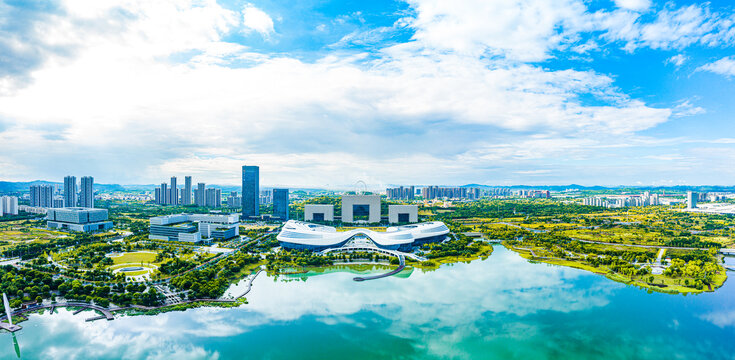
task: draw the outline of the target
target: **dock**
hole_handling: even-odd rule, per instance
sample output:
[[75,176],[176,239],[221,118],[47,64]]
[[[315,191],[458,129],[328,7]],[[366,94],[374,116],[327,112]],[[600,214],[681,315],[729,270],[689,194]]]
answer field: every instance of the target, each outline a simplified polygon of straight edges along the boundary
[[12,333],[18,331],[22,329],[22,327],[18,325],[11,324],[3,322],[0,322],[0,329],[5,330],[6,330]]

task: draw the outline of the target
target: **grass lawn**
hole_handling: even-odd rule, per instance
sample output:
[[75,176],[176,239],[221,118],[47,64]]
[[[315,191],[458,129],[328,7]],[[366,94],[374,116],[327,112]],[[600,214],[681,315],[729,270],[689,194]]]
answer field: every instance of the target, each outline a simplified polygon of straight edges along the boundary
[[153,263],[157,255],[156,253],[144,252],[134,252],[130,253],[124,253],[123,255],[110,258],[113,260],[113,264],[132,264],[149,263]]

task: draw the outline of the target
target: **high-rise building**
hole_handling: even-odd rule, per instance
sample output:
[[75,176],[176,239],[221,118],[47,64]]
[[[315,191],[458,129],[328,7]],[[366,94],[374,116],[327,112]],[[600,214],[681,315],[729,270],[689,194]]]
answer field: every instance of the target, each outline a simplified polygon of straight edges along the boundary
[[53,199],[54,187],[50,185],[31,185],[30,188],[30,206],[35,207],[40,207],[49,208],[53,207]]
[[77,206],[77,185],[75,176],[66,176],[64,179],[64,205],[68,207],[72,207]]
[[242,166],[242,216],[246,219],[249,217],[259,215],[259,166]]
[[184,205],[191,205],[192,203],[192,177],[190,176],[185,176],[185,185],[182,193],[181,204]]
[[202,207],[206,206],[206,200],[205,187],[206,187],[205,183],[199,183],[198,182],[197,187],[195,194],[195,204]]
[[161,192],[161,188],[159,187],[160,188],[155,188],[155,193],[154,197],[155,199],[155,204],[161,205],[163,200],[162,201]]
[[18,198],[14,196],[2,196],[0,199],[0,216],[9,215],[18,215]]
[[161,201],[162,199],[161,205],[166,205],[170,203],[170,193],[168,189],[168,184],[166,183],[161,183],[160,188],[160,195]]
[[170,204],[173,205],[178,205],[179,201],[178,191],[177,184],[177,178],[175,177],[171,177],[171,187],[169,191],[170,191]]
[[85,176],[81,178],[81,182],[79,202],[79,206],[83,208],[94,208],[94,198],[93,181],[93,177],[89,176]]
[[281,188],[279,189],[273,189],[273,216],[285,221],[289,220],[289,190]]
[[210,189],[206,189],[206,198],[205,205],[208,207],[221,207],[221,189],[220,189],[208,188]]
[[693,209],[697,208],[697,201],[700,195],[696,192],[688,191],[686,196],[687,206],[688,209]]

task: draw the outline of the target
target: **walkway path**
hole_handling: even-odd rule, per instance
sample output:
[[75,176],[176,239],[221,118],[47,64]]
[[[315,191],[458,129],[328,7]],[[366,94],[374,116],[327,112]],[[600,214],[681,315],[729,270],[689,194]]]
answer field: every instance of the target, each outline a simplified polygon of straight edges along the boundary
[[402,271],[405,267],[405,258],[403,255],[399,255],[399,267],[394,270],[390,272],[378,275],[371,276],[365,277],[357,277],[353,278],[354,281],[358,281],[358,282],[377,279],[391,276],[396,274]]

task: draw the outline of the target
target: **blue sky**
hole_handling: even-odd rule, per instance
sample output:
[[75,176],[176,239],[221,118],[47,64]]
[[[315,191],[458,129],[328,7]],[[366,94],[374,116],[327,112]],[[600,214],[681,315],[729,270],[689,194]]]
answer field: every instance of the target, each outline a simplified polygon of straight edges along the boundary
[[258,164],[264,185],[343,187],[362,179],[376,189],[392,184],[545,184],[626,185],[733,184],[735,176],[735,91],[735,6],[725,0],[712,2],[633,0],[553,0],[267,1],[93,1],[25,2],[0,0],[0,180],[60,180],[65,174],[92,175],[102,183],[157,183],[171,176],[193,175],[200,182],[236,185],[241,164]]

